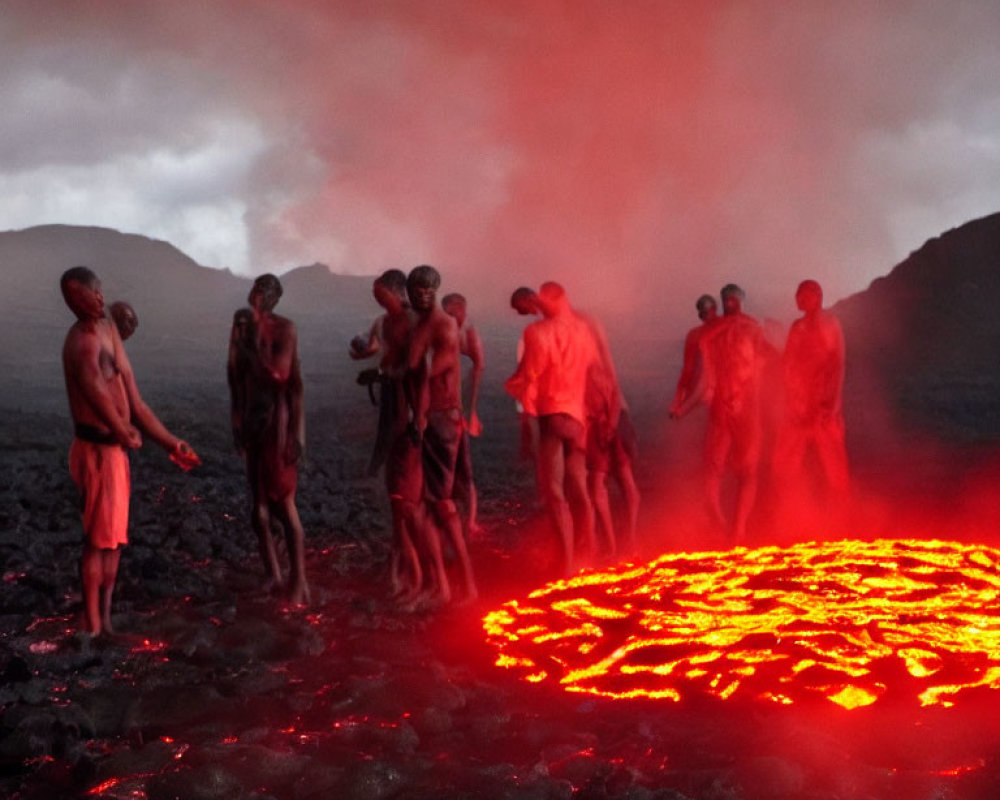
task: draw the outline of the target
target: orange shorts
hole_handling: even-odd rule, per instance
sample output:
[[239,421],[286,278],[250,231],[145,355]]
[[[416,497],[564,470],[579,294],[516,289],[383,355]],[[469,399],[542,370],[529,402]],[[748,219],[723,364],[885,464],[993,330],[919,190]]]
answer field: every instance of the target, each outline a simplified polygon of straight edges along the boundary
[[69,456],[70,474],[79,491],[81,515],[87,543],[96,549],[114,549],[128,541],[127,535],[130,491],[130,467],[127,452],[118,445],[95,444],[76,438],[72,444]]

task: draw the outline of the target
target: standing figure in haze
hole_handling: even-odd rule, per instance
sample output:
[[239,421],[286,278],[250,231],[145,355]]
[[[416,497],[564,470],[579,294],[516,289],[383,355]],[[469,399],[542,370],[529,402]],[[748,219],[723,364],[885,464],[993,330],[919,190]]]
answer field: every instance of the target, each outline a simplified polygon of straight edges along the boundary
[[303,388],[297,352],[297,331],[293,322],[272,312],[282,293],[280,281],[274,275],[265,274],[255,280],[247,301],[252,308],[236,311],[231,334],[227,372],[231,392],[233,433],[236,448],[244,458],[252,502],[251,518],[269,585],[282,585],[281,573],[271,532],[271,517],[276,517],[284,530],[290,567],[289,598],[293,604],[307,604],[310,595],[305,573],[304,534],[295,503],[299,462],[304,451],[304,425]]
[[466,529],[470,537],[479,531],[477,520],[478,499],[473,473],[470,437],[479,437],[482,432],[482,426],[478,413],[478,399],[485,362],[482,340],[467,315],[467,301],[462,294],[453,293],[445,296],[441,302],[442,309],[456,320],[461,354],[469,358],[472,365],[470,377],[469,408],[461,439],[456,478],[456,494],[466,499],[467,510]]
[[136,312],[130,304],[124,301],[116,301],[111,304],[109,309],[111,317],[119,333],[122,342],[128,340],[134,333],[137,329],[139,324]]
[[[520,457],[524,460],[530,460],[538,469],[538,422],[534,414],[527,412],[523,403],[519,400],[515,400],[520,422],[520,442],[519,449]],[[511,307],[521,316],[537,316],[539,312],[536,292],[528,287],[520,287],[512,293],[510,300]],[[522,359],[524,351],[524,338],[522,334],[517,343],[516,358],[518,366]],[[538,478],[538,485],[541,486],[541,480]]]
[[417,318],[406,297],[406,275],[400,270],[391,268],[374,281],[373,296],[386,311],[378,321],[382,355],[379,368],[381,384],[376,452],[384,454],[386,488],[391,505],[394,544],[390,567],[390,578],[393,594],[405,600],[414,600],[422,589],[425,574],[421,564],[421,551],[439,585],[447,582],[439,536],[428,528],[423,494],[424,488],[421,445],[414,422],[419,410],[418,397],[420,386],[408,369],[408,349]]
[[[423,438],[423,463],[425,491],[432,515],[439,528],[446,533],[457,557],[464,584],[466,600],[474,600],[478,594],[457,508],[453,499],[459,451],[464,424],[461,407],[460,346],[457,321],[437,306],[436,295],[441,279],[437,269],[423,264],[413,269],[407,278],[407,293],[418,320],[412,336],[408,358],[408,368],[419,380],[422,387],[416,425]],[[451,594],[445,578],[441,586],[442,598],[447,600]]]
[[696,308],[701,324],[688,332],[685,339],[683,354],[683,365],[669,413],[672,418],[676,418],[678,413],[697,386],[703,371],[700,343],[703,337],[718,321],[717,303],[712,295],[702,294],[696,302]]
[[836,496],[844,494],[848,488],[849,478],[842,407],[842,394],[845,366],[844,338],[839,321],[822,307],[823,294],[820,284],[813,280],[805,280],[799,285],[795,296],[797,306],[804,314],[791,325],[782,359],[784,386],[784,415],[779,430],[775,453],[774,469],[781,486],[793,486],[801,476],[807,450],[810,445],[814,447],[827,489]]
[[116,327],[106,316],[100,281],[88,267],[78,266],[65,271],[59,284],[66,304],[78,319],[67,333],[63,350],[64,375],[75,436],[69,455],[71,476],[78,489],[85,538],[81,562],[85,631],[90,634],[112,633],[111,614],[112,598],[123,544],[127,544],[130,485],[128,450],[142,447],[141,431],[167,451],[171,459],[185,472],[201,462],[189,445],[172,434],[142,399]]
[[[587,389],[587,449],[586,458],[588,486],[596,517],[608,540],[609,552],[614,556],[620,545],[627,552],[634,552],[637,544],[636,536],[640,494],[634,478],[633,467],[637,449],[635,433],[620,385],[605,330],[597,319],[580,313],[581,319],[587,324],[598,347],[599,362],[590,372]],[[626,525],[623,542],[616,541],[607,483],[609,473],[615,478],[625,503]]]
[[679,419],[704,398],[709,402],[709,422],[706,436],[705,459],[706,492],[710,512],[720,527],[727,527],[721,499],[723,478],[727,462],[731,462],[737,483],[736,509],[732,529],[735,542],[741,545],[745,540],[748,521],[756,500],[762,434],[760,401],[761,381],[765,361],[774,355],[774,349],[765,339],[761,325],[741,309],[745,293],[736,284],[729,284],[721,290],[724,317],[702,336],[699,345],[704,368],[699,384],[675,414]]
[[540,288],[536,302],[544,318],[529,325],[524,332],[524,353],[515,373],[505,382],[505,389],[524,406],[526,412],[539,418],[539,473],[541,493],[562,550],[563,574],[569,577],[575,570],[575,533],[579,533],[584,549],[589,553],[595,553],[594,510],[588,493],[586,467],[587,384],[592,370],[600,361],[598,346],[588,325],[572,309],[562,285],[549,281]]

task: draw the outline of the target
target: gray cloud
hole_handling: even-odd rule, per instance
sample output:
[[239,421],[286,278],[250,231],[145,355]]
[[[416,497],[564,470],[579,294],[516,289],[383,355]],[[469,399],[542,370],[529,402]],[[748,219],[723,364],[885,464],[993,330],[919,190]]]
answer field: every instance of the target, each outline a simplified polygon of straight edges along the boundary
[[929,236],[1000,207],[1000,93],[995,87],[1000,7],[979,2],[789,4],[773,2],[428,2],[106,2],[7,4],[0,34],[0,97],[7,121],[0,131],[0,216],[11,228],[46,222],[101,224],[168,239],[203,263],[250,272],[324,260],[336,271],[367,273],[423,262],[439,265],[450,287],[502,301],[512,286],[556,277],[584,304],[616,311],[658,304],[686,310],[697,295],[737,279],[760,301],[786,296],[807,273],[823,282],[831,299],[859,290]]

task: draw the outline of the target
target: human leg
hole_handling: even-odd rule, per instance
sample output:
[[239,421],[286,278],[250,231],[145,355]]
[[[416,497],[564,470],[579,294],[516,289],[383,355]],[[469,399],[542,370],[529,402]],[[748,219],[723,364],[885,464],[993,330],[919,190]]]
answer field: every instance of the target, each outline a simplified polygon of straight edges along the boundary
[[564,490],[565,469],[563,441],[547,422],[550,417],[542,417],[539,421],[539,477],[541,494],[562,551],[563,563],[563,574],[567,577],[573,573],[574,553],[573,523]]
[[112,597],[116,582],[117,572],[119,567],[121,552],[120,548],[101,550],[102,564],[101,599],[102,627],[102,632],[108,634],[114,632],[111,620]]
[[95,635],[100,635],[102,628],[102,620],[100,596],[100,591],[104,578],[103,559],[100,550],[85,543],[81,559],[81,573],[84,615],[84,628],[86,632]]
[[304,532],[297,510],[294,491],[273,505],[274,509],[284,529],[290,569],[289,580],[289,600],[295,604],[307,604],[310,600],[310,592],[306,576]]

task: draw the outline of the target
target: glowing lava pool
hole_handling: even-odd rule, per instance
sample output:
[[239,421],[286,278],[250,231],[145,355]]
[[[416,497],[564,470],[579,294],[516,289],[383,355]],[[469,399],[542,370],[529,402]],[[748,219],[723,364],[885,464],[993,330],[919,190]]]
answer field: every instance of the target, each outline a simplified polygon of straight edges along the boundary
[[821,697],[850,709],[884,700],[916,700],[922,705],[952,706],[960,695],[1000,688],[1000,549],[945,541],[887,540],[865,541],[848,540],[715,552],[666,554],[643,566],[624,565],[548,584],[522,600],[511,600],[482,619],[489,641],[500,651],[495,664],[515,670],[528,682],[555,681],[566,690],[616,698],[639,697],[675,700],[696,693],[785,703]]

